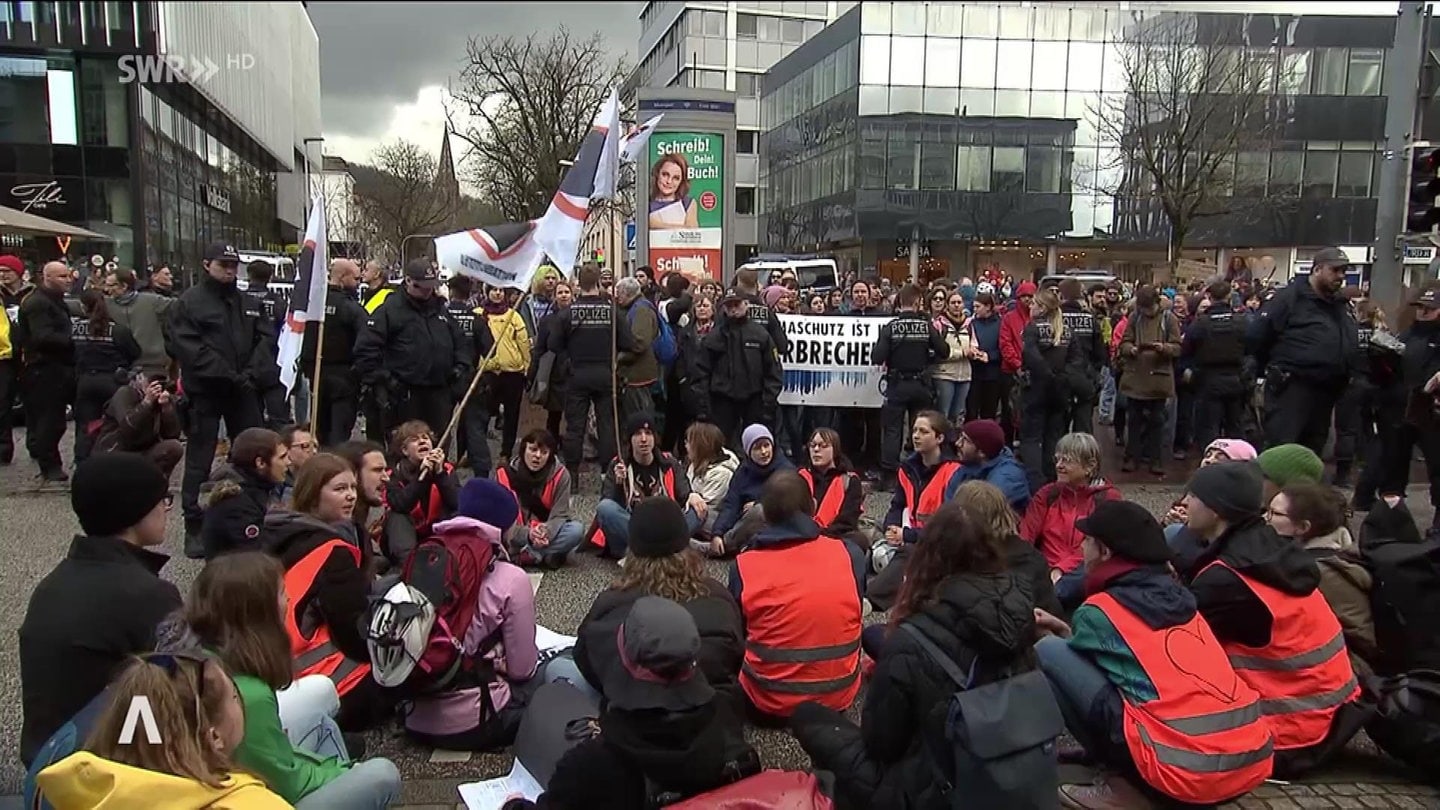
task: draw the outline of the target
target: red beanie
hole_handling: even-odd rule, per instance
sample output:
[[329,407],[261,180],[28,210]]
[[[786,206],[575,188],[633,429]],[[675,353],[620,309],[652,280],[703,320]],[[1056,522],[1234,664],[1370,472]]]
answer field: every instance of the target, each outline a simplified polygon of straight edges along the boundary
[[1037,287],[1032,281],[1023,281],[1017,288],[1015,296],[1017,298],[1028,295],[1033,297],[1037,292]]
[[979,450],[988,459],[993,459],[1000,455],[1005,446],[1004,432],[1000,425],[994,420],[975,420],[967,423],[962,427],[962,432]]
[[5,255],[0,255],[0,267],[9,269],[20,275],[24,275],[24,266],[22,261],[17,256],[7,254]]

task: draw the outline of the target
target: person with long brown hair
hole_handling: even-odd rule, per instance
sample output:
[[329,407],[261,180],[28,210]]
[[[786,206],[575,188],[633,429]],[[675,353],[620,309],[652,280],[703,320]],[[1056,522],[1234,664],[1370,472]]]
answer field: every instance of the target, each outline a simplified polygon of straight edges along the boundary
[[212,651],[231,673],[246,718],[243,735],[233,754],[235,762],[263,779],[271,789],[297,808],[384,808],[399,797],[401,775],[392,763],[384,758],[355,762],[348,751],[351,747],[331,718],[341,704],[330,680],[319,678],[325,690],[305,689],[306,697],[284,703],[287,717],[282,720],[282,705],[276,693],[294,683],[289,641],[284,621],[288,598],[284,586],[284,569],[274,557],[257,551],[223,555],[209,562],[196,578],[185,611],[185,622],[205,648]]
[[[696,421],[685,430],[685,454],[688,462],[687,471],[691,493],[686,506],[700,516],[702,533],[713,529],[721,505],[729,489],[733,477],[740,465],[740,460],[725,445],[725,437],[721,429],[711,422]],[[695,543],[706,545],[697,539]]]
[[1032,317],[1022,333],[1022,411],[1024,416],[1020,424],[1020,459],[1027,468],[1041,472],[1047,481],[1055,479],[1054,451],[1057,441],[1065,432],[1068,423],[1071,393],[1069,379],[1070,370],[1086,362],[1062,311],[1059,296],[1050,288],[1037,293],[1031,304]]
[[[39,797],[53,807],[77,810],[121,809],[132,810],[154,807],[161,798],[178,806],[198,808],[244,808],[248,810],[282,810],[292,806],[267,788],[261,780],[237,767],[232,757],[245,733],[245,716],[236,687],[221,662],[198,653],[154,653],[132,662],[109,688],[110,700],[98,717],[82,749],[41,771],[37,778]],[[153,735],[148,723],[133,723],[134,705],[145,705],[153,722]]]
[[710,685],[734,695],[743,654],[745,635],[737,602],[724,585],[705,574],[701,557],[688,545],[689,527],[679,504],[664,496],[641,500],[634,508],[628,559],[612,586],[598,595],[580,626],[572,654],[551,660],[546,668],[544,681],[566,680],[598,699],[602,672],[609,656],[615,655],[615,635],[636,601],[645,596],[660,596],[681,604],[694,618],[702,639],[697,661]]
[[128,328],[115,322],[108,312],[105,296],[99,290],[87,289],[79,296],[85,317],[72,317],[72,332],[75,348],[76,382],[73,416],[75,421],[75,464],[81,463],[92,451],[106,404],[124,383],[129,370],[141,357],[140,347]]
[[867,628],[867,652],[877,657],[859,725],[838,712],[812,703],[800,707],[792,718],[792,730],[816,768],[834,773],[839,807],[933,808],[947,806],[929,747],[934,711],[949,701],[956,686],[912,633],[919,632],[964,672],[978,673],[971,686],[981,686],[1000,675],[1034,669],[1035,606],[1030,579],[1007,570],[1004,550],[993,533],[985,531],[960,505],[949,503],[932,515],[914,549],[889,625]]
[[962,483],[954,492],[950,502],[957,504],[974,520],[979,530],[985,533],[988,539],[998,544],[1005,556],[1008,569],[1020,576],[1029,577],[1037,606],[1057,616],[1064,616],[1064,610],[1056,594],[1049,567],[1044,557],[1034,545],[1018,535],[1019,519],[1001,490],[986,481],[973,480]]

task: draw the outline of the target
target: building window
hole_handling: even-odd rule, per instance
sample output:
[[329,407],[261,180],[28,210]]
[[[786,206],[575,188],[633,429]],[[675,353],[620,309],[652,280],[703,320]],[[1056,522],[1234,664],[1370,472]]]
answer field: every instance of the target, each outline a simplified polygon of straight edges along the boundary
[[1025,188],[1026,163],[1024,147],[1004,147],[998,146],[993,149],[991,190],[996,192],[1013,191],[1021,191]]
[[761,96],[761,74],[747,73],[736,73],[736,91],[738,96],[742,97],[757,98]]
[[755,214],[755,189],[752,187],[739,187],[737,186],[735,190],[735,213],[739,215],[751,215]]
[[1335,196],[1340,197],[1365,198],[1370,196],[1370,174],[1373,161],[1373,153],[1348,151],[1340,154],[1338,168],[1338,175],[1335,192]]
[[73,71],[67,70],[48,70],[47,77],[50,124],[50,143],[58,145],[78,145],[78,136],[75,79]]
[[737,135],[736,148],[737,154],[756,154],[756,141],[757,133],[752,130],[738,130]]
[[803,22],[798,19],[784,18],[781,22],[781,41],[787,44],[801,44],[804,40],[804,29]]
[[916,163],[917,145],[912,136],[902,131],[891,131],[887,167],[887,187],[893,189],[916,189],[917,169]]
[[989,191],[991,175],[991,148],[987,146],[962,144],[957,148],[957,158],[956,189],[962,191]]
[[1061,151],[1058,147],[1030,145],[1025,152],[1026,164],[1026,191],[1034,193],[1048,193],[1053,194],[1061,192],[1061,181],[1062,169]]
[[1295,195],[1302,180],[1303,152],[1275,152],[1271,155],[1268,191],[1271,197],[1285,197]]
[[1246,198],[1260,198],[1264,196],[1268,172],[1268,152],[1245,152],[1237,155],[1234,192],[1237,197]]
[[1346,87],[1346,95],[1376,96],[1381,93],[1384,51],[1379,49],[1352,49],[1349,54],[1349,60]]
[[758,35],[758,31],[757,16],[750,14],[741,13],[737,15],[737,38],[742,39],[756,39]]
[[1319,48],[1314,51],[1315,59],[1313,74],[1313,84],[1312,93],[1316,95],[1344,95],[1346,87],[1346,77],[1347,55],[1346,48]]
[[925,190],[942,190],[953,190],[957,172],[955,164],[956,154],[953,143],[944,143],[927,141],[922,144],[921,163],[921,188]]
[[51,142],[46,113],[49,95],[45,60],[3,56],[0,60],[0,141],[7,143],[45,144]]
[[1306,151],[1301,195],[1314,198],[1329,198],[1335,196],[1336,175],[1339,153],[1335,151],[1326,151],[1313,150]]

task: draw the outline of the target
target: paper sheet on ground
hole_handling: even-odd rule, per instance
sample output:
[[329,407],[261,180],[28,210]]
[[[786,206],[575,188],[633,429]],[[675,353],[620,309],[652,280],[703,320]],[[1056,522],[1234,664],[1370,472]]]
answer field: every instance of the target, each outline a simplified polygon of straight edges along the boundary
[[458,789],[460,796],[469,810],[500,810],[510,796],[518,794],[531,801],[537,801],[543,789],[517,759],[514,764],[510,773],[506,776],[474,783],[461,784]]
[[536,647],[541,653],[552,650],[561,650],[571,648],[575,645],[577,638],[573,636],[563,635],[537,624],[536,629]]

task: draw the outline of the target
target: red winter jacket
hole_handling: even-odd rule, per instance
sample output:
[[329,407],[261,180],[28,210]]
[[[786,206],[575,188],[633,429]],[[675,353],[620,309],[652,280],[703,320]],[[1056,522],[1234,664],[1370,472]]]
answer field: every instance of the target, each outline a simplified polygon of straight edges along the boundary
[[1036,545],[1051,568],[1068,573],[1084,564],[1081,549],[1082,532],[1075,527],[1075,522],[1091,513],[1097,503],[1103,500],[1123,500],[1121,493],[1107,482],[1101,481],[1079,488],[1053,483],[1046,484],[1033,496],[1017,532],[1023,539]]
[[1030,309],[1015,303],[1002,317],[1000,327],[1001,369],[1003,374],[1017,374],[1021,368],[1023,340],[1021,335],[1031,319]]

